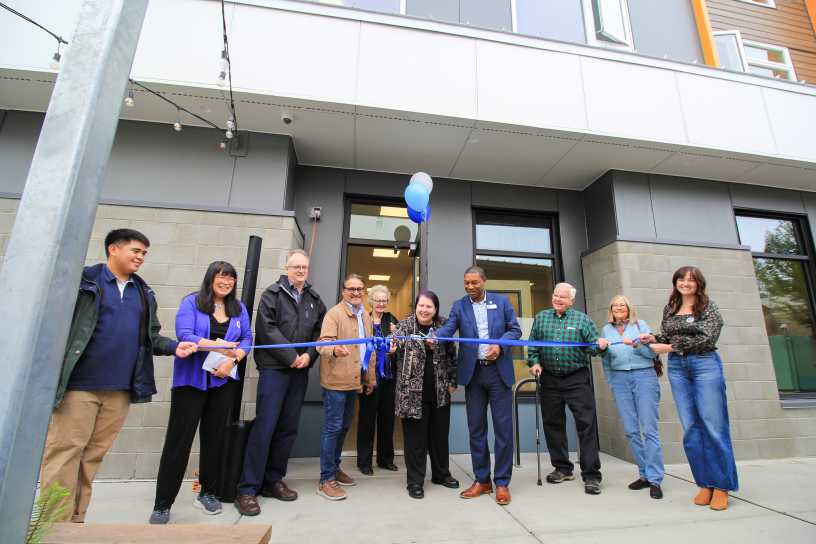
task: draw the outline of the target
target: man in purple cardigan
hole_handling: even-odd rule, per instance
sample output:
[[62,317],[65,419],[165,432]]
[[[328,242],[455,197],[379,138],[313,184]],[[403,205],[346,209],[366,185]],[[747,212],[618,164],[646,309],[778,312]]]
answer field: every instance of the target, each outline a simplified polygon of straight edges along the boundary
[[[318,354],[315,348],[256,350],[253,355],[259,371],[256,406],[256,418],[249,437],[235,505],[242,515],[257,515],[261,512],[257,499],[258,494],[284,501],[297,500],[297,492],[289,488],[283,480],[286,475],[288,460],[297,435],[300,415],[308,383],[309,368],[316,362]],[[325,304],[307,281],[309,270],[309,256],[301,250],[292,250],[286,264],[286,274],[265,290],[260,301],[256,322],[256,341],[260,344],[294,343],[315,341],[319,338],[321,326],[326,310]]]

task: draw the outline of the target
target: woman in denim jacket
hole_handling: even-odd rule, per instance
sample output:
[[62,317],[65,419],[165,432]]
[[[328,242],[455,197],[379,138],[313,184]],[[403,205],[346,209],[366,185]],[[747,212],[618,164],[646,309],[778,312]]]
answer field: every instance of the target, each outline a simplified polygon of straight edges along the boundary
[[614,397],[633,456],[639,470],[639,478],[627,486],[633,490],[649,488],[652,499],[659,499],[663,496],[661,485],[664,475],[663,455],[658,427],[658,407],[660,399],[660,387],[654,365],[654,354],[649,348],[638,341],[641,334],[650,334],[650,329],[645,322],[637,319],[636,311],[625,296],[618,295],[611,300],[608,315],[608,322],[600,334],[609,341],[610,347],[603,355],[603,367],[606,378]]

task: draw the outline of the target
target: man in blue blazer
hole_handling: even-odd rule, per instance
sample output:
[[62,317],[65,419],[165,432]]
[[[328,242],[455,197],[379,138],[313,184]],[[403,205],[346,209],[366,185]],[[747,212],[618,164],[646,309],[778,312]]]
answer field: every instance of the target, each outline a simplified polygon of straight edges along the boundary
[[[460,493],[460,497],[470,499],[492,492],[490,452],[487,441],[487,409],[490,405],[495,438],[494,449],[495,454],[494,481],[496,485],[496,502],[502,506],[510,503],[509,483],[511,478],[513,449],[512,432],[512,387],[515,382],[511,348],[504,348],[494,344],[467,344],[461,343],[458,352],[458,383],[465,386],[467,415],[472,463],[476,480],[469,488]],[[458,330],[460,337],[490,339],[519,339],[522,333],[513,309],[505,296],[485,292],[486,274],[482,268],[473,265],[464,272],[464,287],[467,295],[455,302],[446,323],[435,332],[438,337],[452,337]]]

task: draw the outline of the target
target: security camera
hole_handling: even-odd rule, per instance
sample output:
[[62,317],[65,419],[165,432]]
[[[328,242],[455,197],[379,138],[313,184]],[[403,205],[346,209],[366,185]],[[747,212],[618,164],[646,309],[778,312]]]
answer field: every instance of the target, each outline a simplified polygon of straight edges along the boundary
[[284,124],[288,125],[292,124],[293,120],[293,115],[285,112],[281,114],[281,119]]

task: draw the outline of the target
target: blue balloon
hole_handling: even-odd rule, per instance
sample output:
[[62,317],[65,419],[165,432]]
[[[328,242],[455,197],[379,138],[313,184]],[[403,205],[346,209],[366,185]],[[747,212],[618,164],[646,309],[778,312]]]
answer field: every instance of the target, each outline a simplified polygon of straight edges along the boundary
[[416,210],[425,210],[429,201],[429,194],[426,187],[420,184],[410,184],[406,187],[404,195],[405,200],[409,208]]
[[416,222],[414,223],[421,224],[423,221],[423,212],[418,211],[408,206],[408,215],[411,221]]
[[414,209],[410,207],[408,209],[408,215],[411,220],[416,223],[420,224],[430,219],[431,213],[431,207],[429,203],[425,210],[421,212]]

